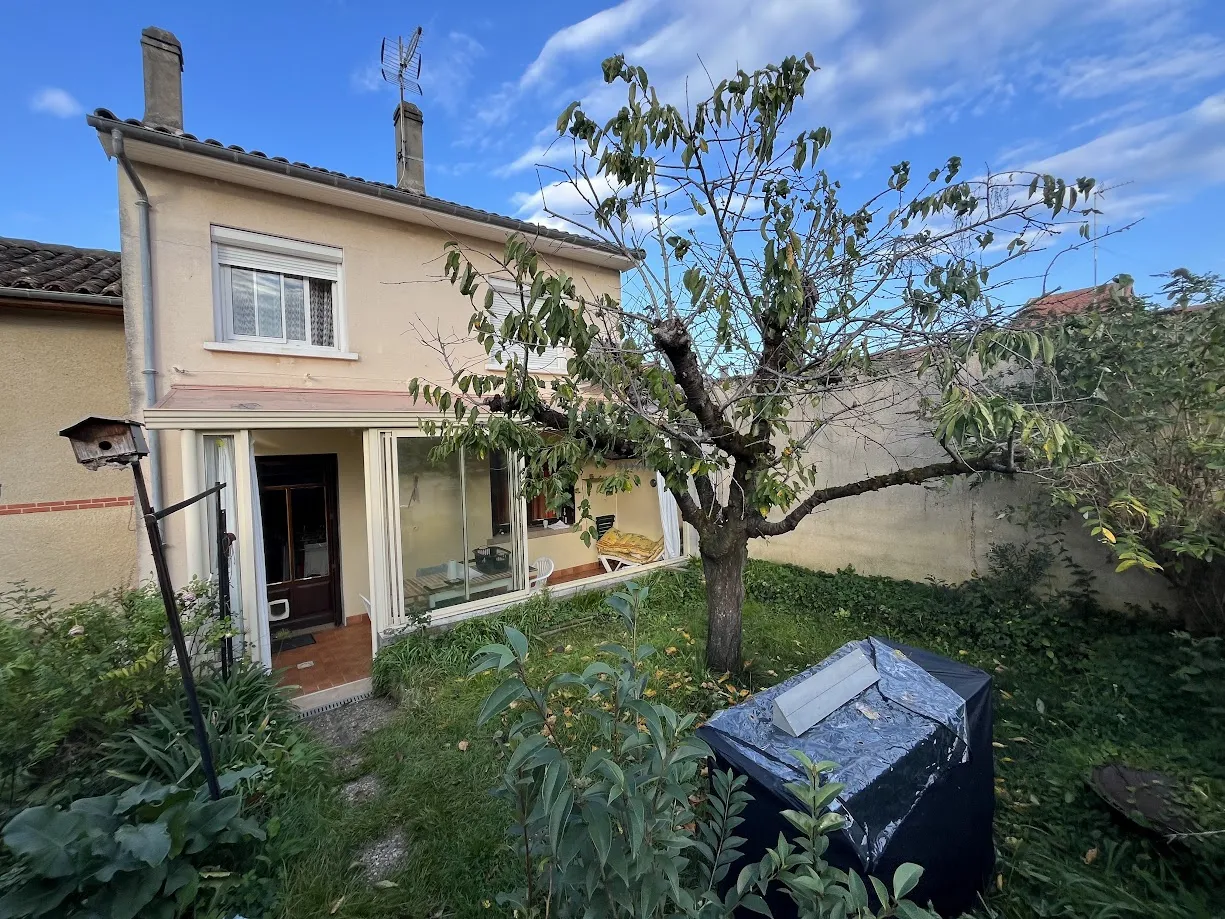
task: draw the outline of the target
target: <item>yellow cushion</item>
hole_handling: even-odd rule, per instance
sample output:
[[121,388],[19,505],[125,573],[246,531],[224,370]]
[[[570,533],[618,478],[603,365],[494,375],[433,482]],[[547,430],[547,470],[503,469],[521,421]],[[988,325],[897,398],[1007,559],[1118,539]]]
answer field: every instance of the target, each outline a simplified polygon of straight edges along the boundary
[[596,542],[599,554],[610,555],[638,563],[645,563],[653,561],[661,555],[664,547],[664,537],[654,540],[640,534],[623,532],[615,528],[611,528]]

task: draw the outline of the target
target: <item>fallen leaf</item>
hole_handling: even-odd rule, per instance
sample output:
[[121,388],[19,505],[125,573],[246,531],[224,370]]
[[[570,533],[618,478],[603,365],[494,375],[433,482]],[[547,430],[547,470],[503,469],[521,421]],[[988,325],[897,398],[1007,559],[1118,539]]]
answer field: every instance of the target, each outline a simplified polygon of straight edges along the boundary
[[329,913],[331,915],[335,915],[346,900],[346,896],[342,896],[334,902],[331,907]]
[[372,885],[376,888],[381,889],[389,889],[398,887],[398,883],[388,880],[381,880]]
[[670,646],[664,650],[667,655],[675,655],[678,651],[677,647],[673,646]]
[[1004,878],[1002,874],[997,874],[996,882],[997,890],[1003,891],[1004,886]]
[[457,747],[461,752],[465,752],[469,749],[470,745],[469,741],[465,739],[457,743]]
[[1005,749],[1006,745],[997,741],[992,741],[992,747],[1000,749]]
[[1084,862],[1087,864],[1093,864],[1098,857],[1099,851],[1097,847],[1093,847],[1087,851],[1084,857]]

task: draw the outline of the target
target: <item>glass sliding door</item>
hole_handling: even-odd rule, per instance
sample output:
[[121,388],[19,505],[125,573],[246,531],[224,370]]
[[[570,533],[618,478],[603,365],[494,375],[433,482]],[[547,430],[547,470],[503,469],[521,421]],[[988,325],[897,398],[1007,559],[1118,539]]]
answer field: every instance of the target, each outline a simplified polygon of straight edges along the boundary
[[402,436],[396,438],[396,524],[399,528],[400,557],[405,615],[410,617],[426,615],[442,609],[523,589],[522,564],[514,528],[510,523],[510,491],[507,466],[497,459],[458,452],[439,462],[431,461],[430,452],[439,444],[436,438]]

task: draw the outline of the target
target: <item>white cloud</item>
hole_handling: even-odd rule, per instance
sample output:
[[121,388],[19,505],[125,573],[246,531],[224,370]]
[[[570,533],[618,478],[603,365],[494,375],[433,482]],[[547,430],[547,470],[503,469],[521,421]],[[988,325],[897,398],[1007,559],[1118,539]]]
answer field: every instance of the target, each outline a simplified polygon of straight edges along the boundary
[[355,69],[350,75],[350,86],[354,92],[363,93],[377,92],[389,86],[384,80],[381,74],[381,69],[379,63],[371,63]]
[[452,113],[470,103],[469,89],[477,61],[485,55],[486,49],[479,41],[467,33],[452,30],[442,40],[431,45],[429,57],[423,67],[420,81],[424,92],[431,101],[435,101],[445,110]]
[[[596,120],[610,116],[624,100],[624,86],[603,84],[593,63],[607,54],[624,52],[629,62],[645,66],[661,97],[676,101],[706,95],[713,79],[811,50],[822,69],[812,77],[796,123],[831,126],[836,141],[829,156],[852,164],[852,174],[875,163],[882,150],[899,141],[1002,112],[1023,104],[1046,108],[1051,132],[1042,145],[1051,150],[1051,138],[1107,128],[1105,139],[1119,134],[1118,125],[1145,119],[1150,131],[1176,131],[1176,137],[1156,139],[1134,132],[1125,136],[1141,149],[1179,150],[1184,166],[1152,162],[1145,191],[1130,198],[1133,205],[1156,203],[1165,195],[1156,185],[1179,175],[1210,175],[1215,168],[1207,155],[1180,146],[1179,133],[1198,119],[1200,138],[1210,128],[1210,107],[1169,122],[1154,117],[1175,93],[1225,76],[1225,41],[1210,36],[1185,13],[1194,0],[1106,0],[1088,5],[1071,0],[996,0],[987,7],[979,0],[943,0],[939,3],[887,0],[868,5],[849,0],[675,0],[668,4],[626,0],[553,34],[522,73],[485,98],[476,121],[480,145],[504,145],[516,121],[550,115],[576,97]],[[570,145],[551,145],[551,116],[496,173],[507,176],[541,163],[569,163]],[[1022,138],[1000,137],[997,146],[1011,149],[1008,166],[1037,156],[1038,146],[1020,149]],[[1102,142],[1084,153],[1106,155],[1106,140]]]
[[522,74],[518,82],[519,89],[525,89],[544,81],[557,63],[566,57],[612,42],[618,41],[641,22],[643,18],[655,5],[655,0],[623,0],[618,4],[562,29],[550,36],[537,56]]
[[495,175],[503,177],[519,172],[537,167],[563,167],[575,164],[576,152],[573,141],[568,138],[556,138],[552,144],[535,144],[513,161],[495,170]]
[[1078,146],[1032,164],[1031,169],[1062,176],[1092,175],[1104,189],[1114,186],[1115,192],[1105,191],[1099,206],[1110,220],[1119,221],[1133,219],[1152,207],[1204,186],[1225,183],[1225,92],[1209,96],[1185,111],[1110,131]]
[[30,107],[35,112],[48,114],[61,118],[68,118],[78,116],[84,112],[83,106],[66,90],[54,87],[45,87],[34,94],[30,101]]

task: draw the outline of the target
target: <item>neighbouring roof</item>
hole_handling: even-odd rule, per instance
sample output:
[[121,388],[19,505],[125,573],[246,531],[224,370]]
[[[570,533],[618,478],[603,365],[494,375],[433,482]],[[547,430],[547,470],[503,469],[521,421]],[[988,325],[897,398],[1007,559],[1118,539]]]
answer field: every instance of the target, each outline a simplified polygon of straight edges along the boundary
[[122,288],[119,252],[100,249],[87,249],[64,245],[0,237],[0,296],[20,296],[27,292],[42,300],[55,300],[57,294],[72,302],[91,302],[103,305],[121,307]]
[[528,236],[549,239],[617,256],[625,257],[620,248],[593,238],[490,212],[427,195],[407,191],[395,185],[354,176],[301,162],[292,162],[284,157],[270,156],[259,150],[247,150],[237,145],[226,145],[213,138],[200,139],[191,133],[172,130],[135,119],[121,119],[105,108],[98,108],[87,119],[88,124],[101,132],[108,132],[117,128],[132,139],[324,184],[418,207],[422,209],[482,223]]
[[1021,311],[1021,316],[1031,319],[1056,319],[1088,311],[1106,303],[1118,292],[1128,296],[1132,291],[1131,284],[1121,291],[1113,281],[1107,284],[1046,294],[1029,302]]

